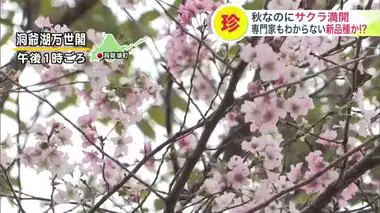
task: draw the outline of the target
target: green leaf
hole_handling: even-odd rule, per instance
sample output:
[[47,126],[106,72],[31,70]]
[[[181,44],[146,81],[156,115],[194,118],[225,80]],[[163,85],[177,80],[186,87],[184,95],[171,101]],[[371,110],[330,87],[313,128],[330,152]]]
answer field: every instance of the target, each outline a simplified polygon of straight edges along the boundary
[[18,4],[23,6],[23,5],[25,2],[25,0],[10,0],[10,2],[14,2]]
[[120,123],[116,126],[115,130],[118,135],[122,135],[124,131],[124,125],[121,123]]
[[142,120],[137,123],[137,124],[139,128],[143,133],[146,136],[152,139],[155,139],[155,132],[154,130],[147,120],[143,119]]
[[157,18],[160,17],[161,14],[156,10],[152,10],[147,12],[146,12],[140,16],[139,21],[141,24],[145,25],[149,25],[151,21],[152,21]]
[[165,108],[162,106],[152,106],[148,111],[149,116],[158,124],[165,127],[166,121],[166,115]]
[[[8,109],[4,109],[3,112],[6,115],[10,118],[15,120],[17,123],[17,113]],[[19,122],[21,122],[20,126],[21,124],[21,129],[26,129],[26,125],[25,122],[21,121]]]
[[308,113],[306,117],[309,123],[314,123],[320,120],[321,117],[323,113],[322,109],[323,105],[323,104],[318,104],[320,105],[314,106],[316,107],[308,111]]
[[202,173],[198,170],[194,170],[190,175],[188,182],[189,187],[195,186],[193,185],[196,184],[200,181],[200,180],[202,176]]
[[160,199],[156,199],[154,202],[154,206],[156,211],[160,211],[160,210],[164,209],[165,205],[165,203]]
[[100,1],[93,6],[90,11],[83,15],[83,17],[79,19],[74,22],[71,28],[74,30],[82,31],[86,31],[91,28],[98,32],[105,32],[114,34],[116,38],[119,25],[118,27],[117,19],[109,7],[106,6]]
[[230,58],[234,58],[239,52],[240,48],[238,45],[233,45],[235,46],[230,47],[228,51],[228,55]]
[[172,91],[172,106],[181,110],[185,112],[187,107],[187,102],[174,91]]
[[308,203],[313,200],[311,197],[315,197],[318,195],[314,195],[308,194],[304,192],[299,192],[301,193],[298,193],[295,200],[296,204],[300,204],[301,205],[305,204],[305,202],[309,200],[309,202]]
[[112,88],[119,88],[120,84],[120,78],[123,76],[121,72],[113,72],[110,77],[109,80],[111,87]]
[[304,158],[310,151],[308,144],[299,140],[295,141],[293,141],[284,147],[284,152],[283,150],[284,156],[285,156],[283,161],[284,167],[286,170],[289,169],[290,165],[295,164],[302,161]]
[[[159,32],[148,25],[142,25],[144,24],[140,23],[143,27],[145,29],[141,29],[139,25],[131,21],[126,21],[118,27],[119,29],[118,35],[119,35],[123,38],[119,39],[119,43],[126,44],[130,44],[136,42],[137,40],[146,36],[155,37],[157,34]],[[141,48],[145,47],[145,42],[138,46]]]
[[55,8],[52,6],[51,1],[52,0],[43,0],[45,1],[41,1],[40,6],[40,12],[41,16],[50,16],[54,11],[55,13]]
[[111,118],[100,118],[102,119],[97,119],[99,122],[105,125],[107,125],[111,120]]
[[371,170],[371,176],[375,177],[376,179],[380,177],[380,165],[375,167]]
[[7,101],[17,105],[17,104],[16,100],[10,97],[8,97]]
[[126,197],[124,196],[129,196],[130,194],[127,188],[128,187],[122,187],[122,188],[118,190],[118,191],[119,196]]
[[174,5],[173,7],[169,7],[168,12],[170,14],[174,17],[178,14],[177,9],[182,2],[182,0],[175,0],[175,3],[172,5]]
[[256,0],[251,3],[247,3],[242,6],[244,9],[249,10],[258,10],[263,8],[264,6],[264,2],[266,1],[262,0]]
[[13,20],[8,18],[6,19],[0,19],[0,24],[1,24],[12,27],[14,25],[12,21]]
[[134,57],[133,55],[129,55],[129,57],[123,62],[125,62],[124,65],[124,72],[122,72],[126,75],[124,76],[129,76],[130,72],[132,65],[131,67]]
[[[76,105],[77,97],[78,96],[74,95],[69,97],[68,97],[63,100],[60,102],[56,104],[55,108],[59,111],[61,111],[68,108],[69,106]],[[52,112],[48,114],[48,118],[49,117],[55,114],[56,112],[53,110]]]
[[168,74],[166,73],[161,73],[159,76],[158,82],[164,87],[166,88],[168,84]]
[[[3,36],[0,41],[0,47],[4,45],[12,36],[14,32],[13,27],[14,26],[6,26],[6,32]],[[5,20],[10,20],[8,21],[12,22],[12,20],[15,14],[14,12],[10,12],[6,18]]]
[[146,190],[144,190],[140,191],[140,195],[142,200],[143,200],[150,194],[150,190],[148,189]]
[[3,113],[9,117],[13,119],[17,119],[17,115],[16,112],[14,112],[8,109],[4,109],[6,110],[3,110]]

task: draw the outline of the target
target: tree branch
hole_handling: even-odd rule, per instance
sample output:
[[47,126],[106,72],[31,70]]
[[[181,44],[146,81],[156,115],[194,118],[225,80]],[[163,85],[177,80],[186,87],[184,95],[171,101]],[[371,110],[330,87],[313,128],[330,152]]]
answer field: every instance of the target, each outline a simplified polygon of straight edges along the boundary
[[[78,2],[74,8],[70,8],[66,13],[57,20],[52,22],[54,24],[66,25],[68,26],[72,24],[73,22],[81,17],[97,3],[100,1],[98,0],[82,0]],[[11,61],[6,64],[0,68],[0,72],[3,72],[7,74],[10,72],[16,71],[17,73],[21,73],[24,68],[25,68],[26,64],[23,64],[17,61],[17,56],[18,52],[16,52],[12,58]],[[2,112],[4,104],[8,97],[10,92],[1,92],[1,91],[5,90],[9,90],[14,86],[11,82],[7,80],[2,81],[1,76],[0,79],[0,112]],[[29,4],[33,1],[29,0],[31,1],[26,1],[24,12],[24,16],[26,16],[28,20],[24,30],[28,30],[37,31],[36,27],[35,27],[33,18],[34,18],[33,14],[28,10],[36,5],[32,6]]]
[[374,151],[367,156],[352,167],[343,175],[341,183],[339,185],[339,179],[330,184],[328,188],[321,194],[308,206],[303,209],[300,213],[320,213],[323,208],[328,205],[332,198],[345,189],[345,188],[356,180],[366,172],[380,164],[380,147],[376,147]]
[[16,194],[16,193],[8,176],[7,173],[6,169],[0,164],[1,170],[3,171],[5,178],[6,181],[9,186],[12,193],[15,198],[16,201],[19,207],[19,209],[22,213],[26,213],[22,206],[21,202],[19,198]]
[[[340,157],[331,162],[330,164],[320,171],[314,174],[313,176],[306,180],[294,185],[291,187],[281,191],[262,202],[249,210],[248,212],[254,212],[260,209],[265,207],[274,201],[289,193],[298,189],[301,187],[306,185],[310,183],[320,177],[332,168],[338,164],[336,163],[338,163],[356,153],[362,149],[380,138],[380,135],[377,135],[373,137],[364,142],[360,145],[351,150]],[[314,212],[317,213],[321,213],[319,212]]]
[[[202,154],[206,147],[207,142],[219,121],[223,118],[227,109],[233,104],[234,100],[234,92],[236,88],[237,84],[247,65],[247,62],[241,61],[237,67],[233,69],[232,76],[230,80],[229,85],[226,92],[224,97],[213,115],[210,120],[206,121],[204,129],[201,135],[196,147],[192,153],[187,159],[182,167],[183,169],[172,190],[166,199],[166,204],[164,212],[169,213],[174,212],[175,205],[178,200],[179,195],[183,189],[192,171]],[[257,36],[254,40],[258,40]]]
[[77,2],[74,8],[72,8],[68,9],[66,13],[56,21],[52,23],[56,24],[65,25],[67,25],[68,26],[73,24],[73,23],[84,15],[94,6],[100,1],[98,0],[82,0],[78,2]]

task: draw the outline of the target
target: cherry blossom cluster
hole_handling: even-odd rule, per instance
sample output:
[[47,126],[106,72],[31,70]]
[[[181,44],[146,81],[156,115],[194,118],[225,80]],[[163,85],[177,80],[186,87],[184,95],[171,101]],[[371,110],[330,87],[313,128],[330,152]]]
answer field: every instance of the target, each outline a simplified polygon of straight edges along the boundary
[[33,129],[34,135],[38,141],[35,146],[26,147],[20,157],[21,162],[26,166],[36,169],[38,171],[47,170],[52,171],[53,175],[57,175],[58,177],[62,177],[67,174],[71,173],[73,168],[68,162],[69,156],[64,152],[60,150],[60,147],[66,146],[72,144],[71,137],[73,133],[70,129],[65,127],[62,123],[53,120],[48,122],[46,127],[40,124],[36,124]]
[[[352,38],[298,37],[281,38],[262,38],[256,43],[244,40],[238,43],[240,50],[236,55],[239,63],[246,65],[242,72],[255,74],[255,78],[246,85],[245,95],[234,98],[232,106],[223,112],[229,129],[249,127],[248,133],[241,137],[237,133],[233,139],[241,140],[237,145],[244,154],[234,154],[228,159],[213,158],[220,147],[201,150],[200,140],[195,130],[185,135],[182,131],[167,140],[172,140],[171,157],[162,156],[163,160],[174,160],[167,163],[170,176],[168,183],[170,189],[162,193],[170,196],[173,184],[190,177],[198,171],[203,174],[196,178],[194,186],[187,180],[177,197],[186,197],[176,203],[176,212],[190,207],[196,212],[224,212],[241,213],[254,212],[277,213],[298,213],[302,211],[296,196],[306,194],[312,198],[323,194],[329,186],[339,181],[346,168],[366,158],[367,150],[357,148],[373,135],[371,130],[376,126],[372,120],[378,113],[365,107],[365,85],[352,91],[344,98],[344,103],[325,109],[326,116],[316,123],[311,123],[308,118],[309,113],[324,103],[313,95],[329,77],[347,76],[355,69],[362,75],[367,72],[363,60],[343,66],[338,66],[359,57],[351,46],[358,41]],[[37,143],[27,147],[16,157],[9,156],[7,150],[13,149],[9,138],[1,145],[1,165],[6,168],[19,158],[22,164],[37,171],[50,171],[54,183],[54,201],[61,204],[73,201],[78,203],[93,202],[108,193],[128,176],[132,177],[125,159],[131,151],[131,144],[136,141],[127,129],[141,120],[147,106],[159,99],[161,88],[149,74],[136,68],[128,74],[123,60],[118,60],[112,63],[94,62],[80,68],[87,81],[83,87],[73,87],[64,75],[71,74],[62,65],[48,65],[38,70],[42,82],[47,82],[51,85],[66,85],[57,89],[63,96],[78,95],[90,110],[71,123],[81,137],[81,141],[73,140],[74,132],[64,123],[52,120],[43,125],[38,123],[32,130]],[[174,28],[168,37],[165,50],[166,71],[184,93],[190,87],[188,99],[194,98],[209,103],[218,95],[224,96],[223,90],[217,89],[218,81],[225,81],[219,70],[219,78],[215,78],[211,66],[216,64],[215,54],[209,47],[214,43],[208,39],[211,15],[224,1],[200,0],[188,0],[179,6]],[[139,204],[146,194],[155,191],[157,183],[149,187],[136,177],[128,179],[127,183],[116,190],[127,203]],[[329,208],[346,208],[360,190],[355,181],[332,196]],[[150,172],[157,172],[154,183],[160,174],[155,158],[144,159],[156,151],[151,141],[144,141],[143,164]],[[116,121],[113,129],[122,126],[121,134],[116,137],[102,136],[97,122],[100,118]],[[52,32],[69,32],[69,27],[50,24],[49,18],[40,17],[34,22],[40,29]],[[297,10],[302,0],[283,1],[272,0],[267,5],[268,9]],[[83,158],[78,162],[71,162],[67,147],[74,143],[82,145]],[[292,143],[304,145],[310,149],[305,153],[294,152],[298,161],[289,163],[289,150],[287,146]],[[88,39],[95,45],[102,41],[104,33],[89,29],[87,33]],[[196,155],[195,151],[202,151],[193,171],[184,171]],[[123,8],[135,8],[139,1],[117,0]],[[289,140],[284,133],[283,126],[295,130],[295,139]],[[212,119],[218,116],[214,114],[204,120],[206,132]],[[75,178],[74,173],[80,171],[80,180],[67,181]],[[346,44],[352,44],[340,51],[329,51],[334,48],[338,50]],[[334,160],[342,158],[341,164],[331,164]],[[372,105],[379,105],[378,100],[369,100]],[[110,146],[114,147],[113,152],[104,151]],[[177,162],[179,172],[172,169]],[[319,131],[315,127],[321,123]]]
[[[261,162],[260,166],[254,166],[250,169],[232,169],[227,174],[226,178],[222,178],[219,173],[214,173],[212,178],[206,180],[204,184],[209,194],[223,192],[222,186],[231,186],[232,188],[243,185],[247,186],[252,179],[250,177],[259,171],[264,172],[264,176],[260,176],[261,180],[251,181],[253,192],[242,192],[240,203],[244,200],[244,196],[259,202],[263,202],[280,191],[287,189],[295,184],[309,179],[325,168],[329,164],[324,159],[320,150],[309,153],[305,158],[306,164],[301,162],[290,166],[291,170],[284,175],[281,169],[283,161],[282,143],[283,139],[277,128],[279,122],[290,118],[307,126],[307,122],[304,118],[310,110],[314,108],[313,100],[309,97],[310,91],[304,80],[308,76],[306,72],[313,73],[313,68],[306,71],[301,65],[307,62],[309,67],[323,69],[331,67],[331,63],[321,60],[317,56],[327,51],[339,41],[335,39],[312,37],[305,38],[286,38],[278,52],[268,43],[260,43],[254,47],[249,44],[242,47],[240,54],[241,59],[251,64],[254,69],[259,70],[259,80],[249,83],[247,88],[248,100],[244,101],[239,111],[231,112],[226,115],[229,126],[239,125],[238,118],[242,116],[245,123],[249,123],[251,132],[255,133],[259,132],[260,136],[253,136],[250,141],[243,141],[241,145],[243,150],[251,154],[249,159]],[[323,144],[328,149],[335,151],[336,156],[341,156],[361,144],[359,140],[350,136],[344,146],[342,141],[336,141],[337,130],[344,129],[344,120],[332,130],[327,130],[320,135],[317,143]],[[349,126],[351,130],[357,132],[363,137],[368,137],[372,125],[370,119],[377,113],[364,109],[363,102],[364,98],[362,88],[354,96],[354,102],[358,104],[361,112],[359,123]],[[326,188],[339,177],[339,169],[333,168],[324,173],[321,177],[315,179],[310,183],[300,188],[310,194],[323,192]],[[235,206],[233,200],[238,195],[231,192],[225,192],[215,199],[215,212]],[[353,183],[336,196],[339,207],[345,207],[358,191],[358,187]],[[265,208],[265,212],[278,212],[282,210],[288,212],[298,212],[292,202],[287,208],[282,200],[277,200]],[[347,51],[327,57],[338,64],[342,63],[349,57]],[[248,212],[254,205],[248,202],[230,210],[234,212]],[[268,93],[271,89],[279,88],[288,84],[292,84],[296,87],[293,93],[280,89]],[[358,151],[348,158],[353,164],[362,158],[363,154]],[[360,62],[357,67],[363,73],[363,66]],[[338,42],[349,42],[349,38],[343,38]],[[230,163],[239,157],[235,156],[230,159]],[[231,177],[234,177],[235,182],[231,181]]]
[[[128,152],[128,146],[132,141],[132,137],[127,134],[128,127],[139,121],[143,112],[142,104],[150,104],[159,98],[160,86],[147,73],[137,70],[130,74],[124,74],[124,61],[118,60],[111,64],[106,64],[102,62],[92,63],[84,66],[83,71],[88,80],[89,87],[78,88],[71,86],[58,87],[61,94],[67,96],[75,93],[82,98],[90,109],[88,114],[82,115],[74,125],[81,131],[82,143],[84,157],[80,163],[69,163],[70,158],[65,146],[72,144],[72,131],[62,123],[52,120],[45,125],[39,124],[34,126],[33,131],[37,141],[36,145],[27,147],[18,157],[24,165],[39,171],[49,170],[54,177],[63,181],[57,188],[53,201],[63,203],[73,200],[80,202],[84,201],[86,188],[90,186],[95,189],[93,196],[99,193],[103,193],[109,188],[120,182],[127,173],[115,160],[124,157]],[[70,81],[64,77],[69,74],[62,65],[47,64],[39,70],[41,81],[49,85],[66,84]],[[117,137],[109,138],[102,138],[96,127],[96,120],[101,118],[110,119],[117,121],[116,126],[123,126],[123,134]],[[52,25],[48,17],[39,17],[35,22],[36,26],[46,31],[57,32],[67,32],[71,30],[66,26]],[[66,175],[72,176],[76,169],[87,174],[86,186],[81,183],[74,185],[65,181]],[[88,39],[95,44],[102,41],[104,34],[90,29],[87,33]],[[143,187],[132,180],[126,184],[131,188],[130,195],[138,198]],[[105,158],[100,147],[111,142],[114,146],[114,154]],[[14,159],[2,153],[2,164],[7,167]],[[115,78],[120,80],[115,82]]]
[[13,161],[13,156],[12,156],[9,154],[11,149],[15,146],[14,145],[11,140],[10,136],[8,135],[6,139],[1,143],[0,144],[1,149],[0,150],[0,165],[6,168],[11,165],[11,164]]
[[[215,87],[212,76],[210,76],[210,72],[206,71],[210,69],[209,65],[209,61],[212,57],[209,51],[193,37],[185,32],[194,29],[194,25],[198,25],[198,29],[195,33],[196,37],[204,40],[207,36],[207,31],[209,28],[210,16],[206,14],[210,14],[220,6],[223,2],[215,2],[211,0],[197,0],[195,1],[188,1],[184,4],[181,4],[178,9],[178,14],[174,28],[170,34],[167,42],[165,54],[167,61],[168,71],[177,78],[182,78],[191,75],[192,83],[194,90],[194,94],[196,99],[204,100],[208,102],[215,96]],[[202,17],[206,15],[207,18]]]

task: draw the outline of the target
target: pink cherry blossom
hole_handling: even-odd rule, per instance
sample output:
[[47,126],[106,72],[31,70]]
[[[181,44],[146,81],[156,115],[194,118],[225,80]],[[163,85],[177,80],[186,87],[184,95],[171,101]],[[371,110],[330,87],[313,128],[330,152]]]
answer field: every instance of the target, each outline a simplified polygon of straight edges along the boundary
[[267,146],[264,151],[264,153],[259,153],[264,156],[264,160],[263,164],[265,169],[270,170],[271,170],[280,166],[281,166],[282,157],[283,157],[281,153],[281,149],[280,147],[272,146]]
[[324,160],[322,156],[322,152],[320,150],[316,150],[318,151],[310,152],[305,158],[305,159],[308,164],[308,168],[313,172],[317,172],[324,168],[325,164]]
[[54,83],[58,83],[56,79],[59,79],[60,76],[64,75],[63,71],[64,71],[63,67],[62,65],[54,64],[47,69],[44,69],[44,70],[40,72],[41,81],[44,82]]
[[291,116],[295,118],[299,116],[306,115],[309,109],[314,108],[314,105],[312,99],[308,98],[289,98],[291,99],[287,99],[285,103],[287,110],[290,114]]
[[[55,112],[45,123],[37,111],[50,110],[50,104],[42,103],[41,109],[31,109],[36,115],[21,111],[21,121],[3,126],[7,138],[0,142],[1,165],[7,168],[11,177],[16,177],[10,166],[20,161],[21,167],[36,172],[40,178],[47,177],[46,183],[52,187],[47,196],[55,203],[43,202],[41,208],[59,211],[60,204],[76,203],[102,207],[105,212],[110,208],[140,211],[162,203],[158,194],[173,199],[164,206],[166,212],[192,211],[247,213],[262,203],[266,204],[256,212],[265,213],[300,213],[340,178],[342,160],[336,165],[329,165],[376,134],[377,123],[370,120],[378,114],[379,102],[372,91],[375,81],[369,81],[354,92],[349,89],[350,84],[339,84],[353,73],[349,70],[356,67],[359,74],[367,72],[377,78],[376,68],[364,61],[344,65],[354,59],[356,50],[360,50],[359,56],[368,57],[373,50],[372,39],[364,38],[360,48],[354,37],[282,37],[278,36],[250,38],[230,43],[216,40],[212,27],[212,18],[217,7],[229,2],[209,0],[187,0],[174,7],[162,2],[167,11],[149,9],[143,12],[129,10],[141,5],[139,0],[118,0],[119,7],[131,16],[120,28],[133,28],[139,34],[137,25],[130,25],[133,18],[140,22],[151,21],[151,27],[158,26],[163,33],[157,37],[152,34],[149,42],[127,60],[116,60],[113,64],[104,61],[70,65],[48,64],[38,65],[26,64],[34,69],[41,82],[34,85],[28,83],[28,71],[14,77],[19,83],[54,106],[74,95],[80,99],[61,113]],[[358,191],[357,181],[363,181],[370,186],[379,186],[379,181],[375,173],[364,170],[357,162],[373,151],[371,147],[365,152],[359,151],[349,156],[346,171],[363,174],[355,181],[342,175],[347,187],[337,186],[337,192],[328,204],[317,207],[331,212],[337,207],[344,209],[350,207]],[[37,15],[34,25],[44,32],[61,33],[75,31],[57,16],[56,25],[51,24],[50,18]],[[301,0],[270,0],[268,9],[300,10]],[[13,118],[16,112],[15,95],[24,89],[15,86],[4,106],[6,119]],[[141,127],[139,120],[158,121],[151,125],[157,139],[142,138],[134,133]],[[87,28],[86,36],[93,46],[101,43],[106,33]],[[351,116],[348,141],[342,141],[347,116]],[[297,200],[300,193],[307,193],[310,198],[304,205]],[[153,67],[144,63],[146,52],[152,56]],[[162,116],[171,121],[169,126],[156,120]],[[287,195],[278,197],[278,193],[295,186]],[[118,42],[122,45],[129,43],[128,34]],[[180,127],[185,113],[189,119],[185,126]],[[69,5],[75,12],[81,4]],[[74,106],[79,116],[70,116]],[[153,107],[164,111],[152,114]],[[347,114],[344,107],[351,107],[351,115]],[[351,103],[341,103],[346,95]],[[176,16],[162,18],[167,12]],[[179,171],[174,171],[174,164],[178,163]],[[309,180],[307,184],[300,187],[296,185]],[[10,8],[3,8],[6,13],[14,11]],[[208,110],[205,116],[197,112]],[[21,102],[29,107],[29,100]],[[364,7],[367,2],[356,2]],[[187,101],[192,106],[186,111]],[[313,110],[314,104],[321,108]],[[27,33],[29,29],[18,29]],[[16,35],[9,40],[16,41]],[[21,101],[26,93],[19,96]],[[23,24],[32,20],[22,20]],[[21,170],[22,175],[29,174]]]
[[308,101],[312,101],[312,99],[308,97],[310,93],[309,85],[304,82],[299,84],[296,87],[296,92],[293,97],[302,98],[300,99],[304,98],[310,100]]
[[69,199],[68,196],[66,192],[60,189],[58,189],[56,193],[53,197],[54,202],[61,204],[66,203],[70,200]]
[[55,194],[54,193],[53,199],[55,202],[63,204],[63,203],[67,203],[71,200],[78,202],[82,201],[81,200],[80,192],[71,184],[69,183],[65,183],[65,190],[59,189],[58,188]]
[[332,183],[336,180],[337,180],[339,176],[339,172],[338,172],[335,170],[332,169],[330,170],[322,175],[322,176],[317,179],[318,183],[319,182],[326,188]]
[[89,108],[90,105],[90,101],[92,100],[90,93],[84,90],[76,90],[75,93],[77,95],[83,100],[84,100],[86,104]]
[[[317,180],[313,180],[313,181],[306,185],[302,187],[301,188],[307,193],[318,193],[323,191],[324,189],[324,187],[322,183],[321,183]],[[313,175],[313,173],[309,171],[308,170],[305,174],[305,179],[308,179],[312,177]]]
[[114,154],[115,157],[119,157],[127,154],[128,150],[128,144],[132,143],[133,140],[131,136],[122,135],[117,137],[111,138],[111,142],[112,140],[116,146]]
[[57,33],[61,33],[70,32],[71,30],[65,25],[55,25],[52,30],[53,32]]
[[72,144],[71,138],[73,134],[73,132],[68,128],[64,126],[61,127],[56,129],[54,134],[51,136],[50,141],[51,143],[56,145],[59,146],[68,145]]
[[105,180],[111,187],[117,184],[120,180],[120,175],[121,169],[116,163],[111,160],[107,159],[109,160],[105,160],[104,165],[104,176]]
[[232,127],[233,126],[237,125],[239,123],[236,120],[238,116],[239,115],[235,112],[231,112],[227,113],[225,117],[226,117],[227,122],[228,126]]
[[[357,146],[361,144],[358,140],[352,137],[349,137],[347,142],[345,146],[347,151],[348,152],[355,148]],[[348,158],[351,160],[352,159],[358,160],[362,158],[363,156],[363,154],[359,151],[357,152],[356,152]],[[336,154],[340,155],[344,155],[345,154],[345,150],[343,144],[339,144],[338,148],[336,150]]]
[[74,90],[75,89],[71,86],[67,84],[70,84],[70,81],[65,79],[61,79],[59,82],[61,84],[57,89],[63,97],[68,97],[73,94]]
[[228,183],[230,184],[232,188],[236,189],[240,189],[243,187],[248,185],[249,183],[247,177],[249,174],[249,172],[247,168],[239,166],[240,167],[236,167],[229,171],[226,176],[227,178]]
[[290,170],[287,174],[288,179],[293,183],[295,183],[300,180],[303,176],[302,175],[302,171],[301,171],[303,163],[301,162],[299,163],[298,163],[294,165],[294,164],[290,166]]
[[318,143],[329,146],[335,146],[334,142],[331,142],[335,140],[337,136],[337,132],[334,130],[327,130],[321,134],[319,139],[317,141]]
[[131,199],[133,202],[137,202],[139,201],[141,196],[141,192],[147,188],[134,179],[132,179],[128,181],[126,185],[128,186],[126,187],[130,188],[130,191]]
[[46,161],[47,165],[50,169],[49,169],[53,175],[57,175],[57,177],[63,177],[63,176],[72,172],[72,165],[70,165],[67,161],[69,158],[67,154],[60,151],[55,148],[49,148],[47,149],[42,151],[42,155],[43,157]]
[[82,164],[87,164],[88,168],[87,170],[90,171],[95,171],[95,172],[100,170],[101,166],[98,164],[101,162],[101,158],[97,152],[88,152],[84,151],[85,157],[83,158],[81,167],[84,168],[84,165]]
[[281,213],[282,211],[282,202],[278,201],[277,201],[270,203],[266,208],[265,206],[264,212],[267,213]]
[[88,76],[90,80],[91,85],[94,90],[99,90],[105,86],[107,82],[107,77],[111,71],[109,67],[101,63],[92,63],[92,66],[90,67],[86,67],[84,71]]
[[244,46],[243,46],[240,52],[240,58],[246,62],[249,63],[249,62],[253,62],[253,61],[256,57],[257,56],[256,49],[257,48],[255,48],[250,45],[246,45]]
[[264,43],[261,43],[256,46],[256,49],[260,50],[257,54],[255,60],[255,62],[259,64],[261,69],[260,74],[261,80],[265,81],[269,81],[278,80],[276,79],[280,77],[280,71],[283,67],[282,68],[282,63],[279,63],[278,58],[279,60],[279,55],[276,54],[268,44]]
[[[282,175],[278,177],[280,178],[276,181],[276,189],[279,191],[281,191],[289,188],[293,186],[293,183],[290,181],[288,181],[286,176]],[[292,194],[295,192],[290,192],[290,194]]]
[[235,196],[235,194],[230,192],[224,192],[223,194],[215,198],[216,205],[214,207],[213,205],[212,211],[214,212],[218,212],[223,210],[229,206],[233,200]]
[[100,44],[100,43],[103,39],[105,35],[105,33],[101,32],[97,32],[93,29],[88,29],[86,33],[87,33],[87,36],[89,40],[95,44]]
[[264,109],[261,115],[260,122],[260,128],[259,126],[260,131],[267,129],[276,128],[276,127],[279,117],[277,114],[277,109],[275,106],[271,106]]
[[354,198],[355,194],[359,191],[359,189],[355,183],[351,183],[348,187],[344,189],[338,197],[339,206],[343,207],[348,205],[348,201]]
[[[145,142],[144,145],[144,156],[145,156],[149,155],[152,151],[152,147],[151,142]],[[153,159],[149,159],[151,160],[146,161],[145,166],[148,170],[153,171],[155,168],[155,160]]]
[[42,159],[41,158],[42,153],[40,149],[39,148],[31,147],[26,147],[23,151],[23,152],[19,157],[22,163],[27,166],[30,167],[34,167],[36,164],[36,166],[40,164]]
[[8,154],[5,149],[1,149],[0,152],[0,166],[1,164],[4,168],[8,168],[8,166],[10,166],[13,160]]
[[260,69],[261,67],[260,76],[261,80],[266,81],[274,81],[278,80],[281,76],[283,71],[282,71],[285,67],[284,62],[282,61],[277,60],[277,61],[272,58],[267,58],[260,63]]
[[236,207],[229,210],[233,213],[245,213],[249,211],[250,209],[254,207],[254,203],[250,202],[249,203],[250,199],[247,197],[242,196],[244,197],[240,198],[235,198],[232,205],[230,206],[236,206]]
[[32,129],[32,131],[34,134],[36,138],[36,139],[41,140],[46,140],[48,135],[47,132],[46,127],[40,124],[36,124]]
[[190,24],[191,20],[194,16],[196,11],[196,8],[193,7],[193,5],[187,3],[187,4],[184,5],[182,4],[179,6],[178,11],[180,18],[180,20],[183,25],[187,25]]
[[184,153],[192,151],[196,146],[197,142],[197,138],[192,134],[191,134],[189,135],[188,135],[179,139],[177,143],[178,143],[180,150],[181,153]]
[[92,126],[93,122],[96,120],[96,116],[95,113],[89,113],[89,114],[81,116],[78,119],[78,123],[80,126],[84,128]]
[[261,179],[258,183],[258,185],[255,190],[255,194],[254,199],[258,202],[262,202],[268,199],[273,193],[271,189],[269,189],[273,186],[271,182],[267,179]]
[[53,24],[51,24],[50,19],[51,18],[47,17],[40,16],[34,21],[36,22],[34,22],[37,27],[42,28],[49,28],[53,26]]
[[211,77],[207,75],[200,74],[196,74],[193,85],[194,85],[194,94],[196,99],[199,99],[207,101],[207,102],[211,100],[215,96],[214,89],[212,83]]
[[85,149],[86,148],[93,145],[97,140],[97,134],[96,130],[95,130],[91,128],[86,128],[84,131],[84,132],[86,136],[87,137],[83,136],[81,137],[84,139],[82,145]]
[[[197,60],[197,54],[201,59],[205,60],[209,58],[209,52],[204,48],[200,48],[199,55],[197,49],[193,47],[197,45],[197,42],[192,38],[190,38],[180,30],[178,28],[172,32],[168,42],[167,43],[165,51],[165,55],[167,59],[168,70],[176,77],[180,77],[185,69],[190,65],[195,63]],[[198,80],[201,82],[202,78]],[[207,74],[209,73],[204,73]]]
[[213,194],[217,193],[221,191],[223,186],[224,186],[222,178],[222,176],[218,171],[214,171],[212,174],[212,178],[207,178],[204,183],[204,187],[208,194]]
[[255,103],[250,101],[244,101],[244,103],[241,107],[241,110],[244,114],[245,112],[244,120],[245,118],[245,122],[250,122],[254,121],[255,116],[261,113],[260,112],[260,111],[255,108],[257,108]]
[[367,137],[368,136],[371,129],[374,128],[375,128],[375,122],[373,122],[370,120],[378,114],[379,113],[374,110],[362,110],[363,114],[363,115],[357,124],[358,126],[357,131],[359,135],[363,137]]
[[261,85],[257,82],[249,82],[247,86],[247,90],[250,95],[258,94],[262,88],[261,89]]
[[235,155],[231,157],[227,165],[229,169],[232,169],[238,167],[245,167],[246,165],[246,164],[242,158],[239,156]]
[[[263,140],[263,138],[260,138],[252,137],[250,141],[243,141],[241,145],[243,150],[248,152],[252,152],[250,153],[255,154],[263,150],[266,144],[265,143]],[[265,141],[265,137],[264,139]]]

